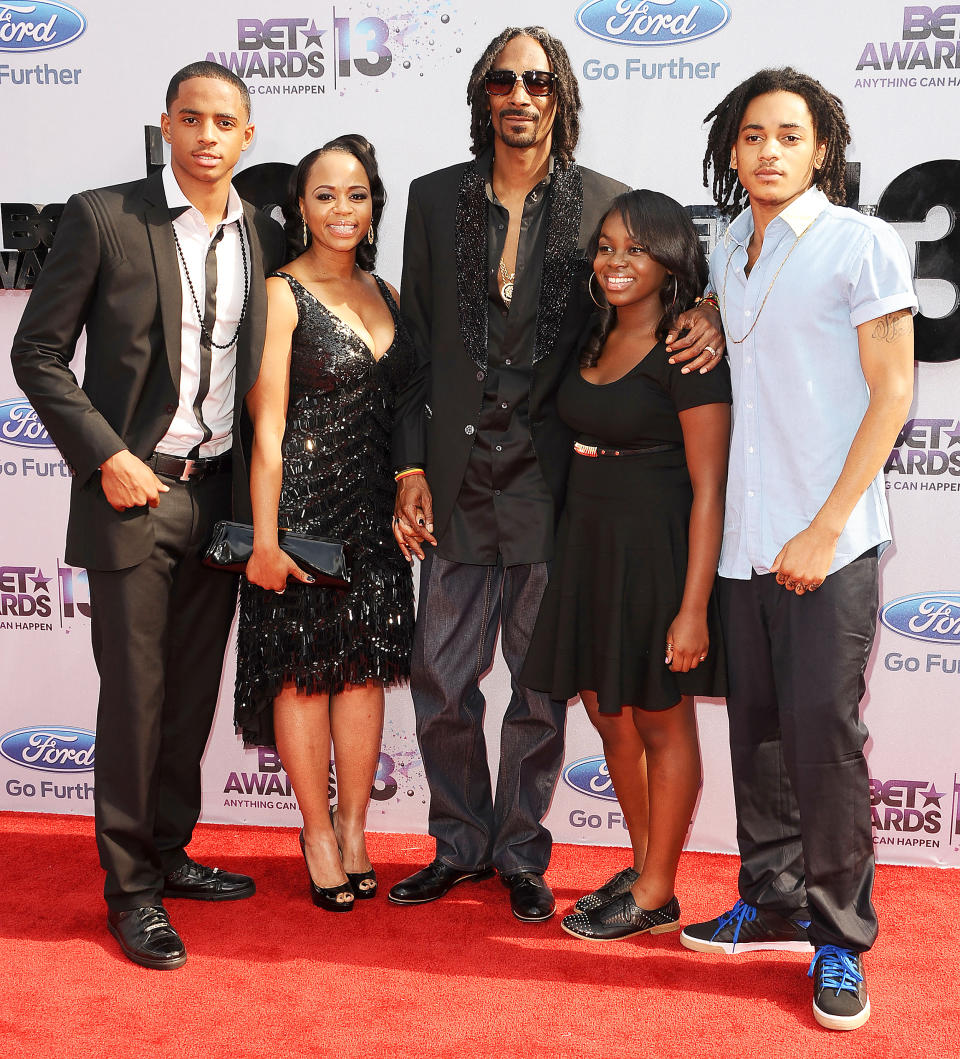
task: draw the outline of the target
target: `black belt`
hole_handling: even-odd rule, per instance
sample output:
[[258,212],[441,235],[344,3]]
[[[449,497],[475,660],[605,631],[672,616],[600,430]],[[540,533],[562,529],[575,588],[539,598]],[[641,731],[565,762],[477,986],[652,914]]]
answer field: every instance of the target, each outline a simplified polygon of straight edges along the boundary
[[206,458],[190,459],[157,452],[147,459],[146,463],[158,474],[179,479],[181,481],[196,481],[213,475],[230,471],[232,466],[232,452],[228,451],[216,456]]
[[682,450],[682,445],[675,443],[665,443],[639,447],[601,447],[597,445],[587,445],[577,441],[573,445],[575,453],[592,458],[603,457],[648,455]]

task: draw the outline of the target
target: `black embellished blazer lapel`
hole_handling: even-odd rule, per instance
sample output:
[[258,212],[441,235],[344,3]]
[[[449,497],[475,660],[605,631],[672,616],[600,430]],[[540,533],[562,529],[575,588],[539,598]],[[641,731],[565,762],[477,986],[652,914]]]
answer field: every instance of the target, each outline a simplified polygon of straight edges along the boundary
[[462,340],[471,359],[482,369],[487,367],[488,303],[487,260],[488,224],[488,204],[484,179],[476,161],[471,161],[465,168],[461,176],[456,210],[455,261],[459,317]]
[[[547,232],[541,281],[533,362],[539,361],[554,349],[568,301],[573,278],[577,273],[579,237],[583,204],[583,185],[579,168],[572,164],[566,168],[556,167],[552,178],[546,223]],[[477,161],[472,161],[465,168],[460,179],[456,212],[455,255],[459,317],[462,340],[471,359],[483,370],[487,365],[488,304],[489,300],[487,275],[488,203],[484,179]]]
[[547,234],[541,281],[533,362],[537,363],[552,352],[558,339],[560,326],[565,313],[574,277],[578,274],[578,245],[583,204],[583,186],[580,170],[574,163],[566,168],[556,167],[552,179],[551,195],[548,203]]

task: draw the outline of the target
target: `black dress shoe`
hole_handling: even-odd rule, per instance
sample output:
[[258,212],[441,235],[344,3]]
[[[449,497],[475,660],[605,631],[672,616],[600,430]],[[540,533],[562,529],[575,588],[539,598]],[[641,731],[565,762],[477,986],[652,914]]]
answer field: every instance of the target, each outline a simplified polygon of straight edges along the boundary
[[501,875],[501,880],[510,891],[511,911],[517,919],[526,922],[538,922],[547,920],[555,914],[555,900],[552,891],[541,875],[526,870],[508,875]]
[[431,902],[444,896],[457,884],[467,881],[478,881],[490,878],[493,874],[493,868],[485,868],[467,872],[451,867],[438,859],[419,871],[394,885],[389,892],[388,898],[391,902],[401,904],[418,904]]
[[680,906],[675,896],[658,909],[650,910],[642,909],[636,903],[630,890],[601,907],[587,912],[577,911],[564,917],[560,924],[564,931],[583,940],[600,941],[617,940],[644,933],[656,934],[680,929]]
[[167,898],[186,898],[198,900],[217,901],[235,900],[250,897],[255,893],[255,883],[249,876],[223,871],[218,868],[207,867],[187,858],[183,865],[165,877],[162,897]]
[[130,910],[118,912],[108,911],[107,923],[109,931],[118,941],[123,952],[131,961],[145,967],[162,970],[179,968],[185,964],[187,957],[183,942],[170,923],[165,910],[162,906],[144,906]]

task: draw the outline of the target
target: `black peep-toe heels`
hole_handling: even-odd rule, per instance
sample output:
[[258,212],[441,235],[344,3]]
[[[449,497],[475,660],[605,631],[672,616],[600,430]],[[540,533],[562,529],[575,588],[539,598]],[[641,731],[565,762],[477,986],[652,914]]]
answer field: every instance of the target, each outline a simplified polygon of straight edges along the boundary
[[355,902],[355,896],[352,881],[333,887],[321,887],[316,885],[312,878],[306,856],[304,834],[302,828],[299,834],[299,841],[308,875],[311,897],[314,905],[325,910],[335,912],[348,912],[352,910]]

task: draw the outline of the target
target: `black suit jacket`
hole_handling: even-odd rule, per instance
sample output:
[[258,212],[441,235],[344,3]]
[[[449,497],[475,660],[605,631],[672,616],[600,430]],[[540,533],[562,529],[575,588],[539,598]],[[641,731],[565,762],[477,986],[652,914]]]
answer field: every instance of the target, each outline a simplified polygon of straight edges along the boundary
[[[178,406],[182,303],[180,274],[161,174],[157,172],[144,180],[75,194],[66,204],[52,248],[28,302],[13,343],[12,360],[15,377],[74,473],[65,557],[70,564],[106,570],[127,568],[145,560],[154,543],[148,507],[117,511],[110,507],[100,486],[99,465],[125,447],[143,460],[149,457],[169,427]],[[234,502],[238,517],[249,519],[249,494],[247,484],[248,424],[244,422],[243,400],[258,374],[265,332],[266,298],[263,277],[284,262],[281,226],[244,203],[250,254],[250,289],[247,313],[238,338],[234,427]],[[83,327],[87,337],[84,380],[81,387],[69,366]]]
[[[481,407],[486,363],[488,297],[486,203],[483,186],[490,159],[483,157],[417,178],[410,186],[405,232],[400,307],[417,349],[417,371],[399,398],[392,454],[395,466],[424,466],[433,496],[435,535],[443,534],[463,481]],[[529,402],[530,427],[539,466],[554,499],[555,514],[559,517],[572,447],[572,434],[556,413],[556,393],[566,368],[576,353],[592,307],[585,287],[590,265],[584,256],[590,235],[614,197],[628,187],[583,167],[573,166],[563,172],[558,165],[554,173]]]

